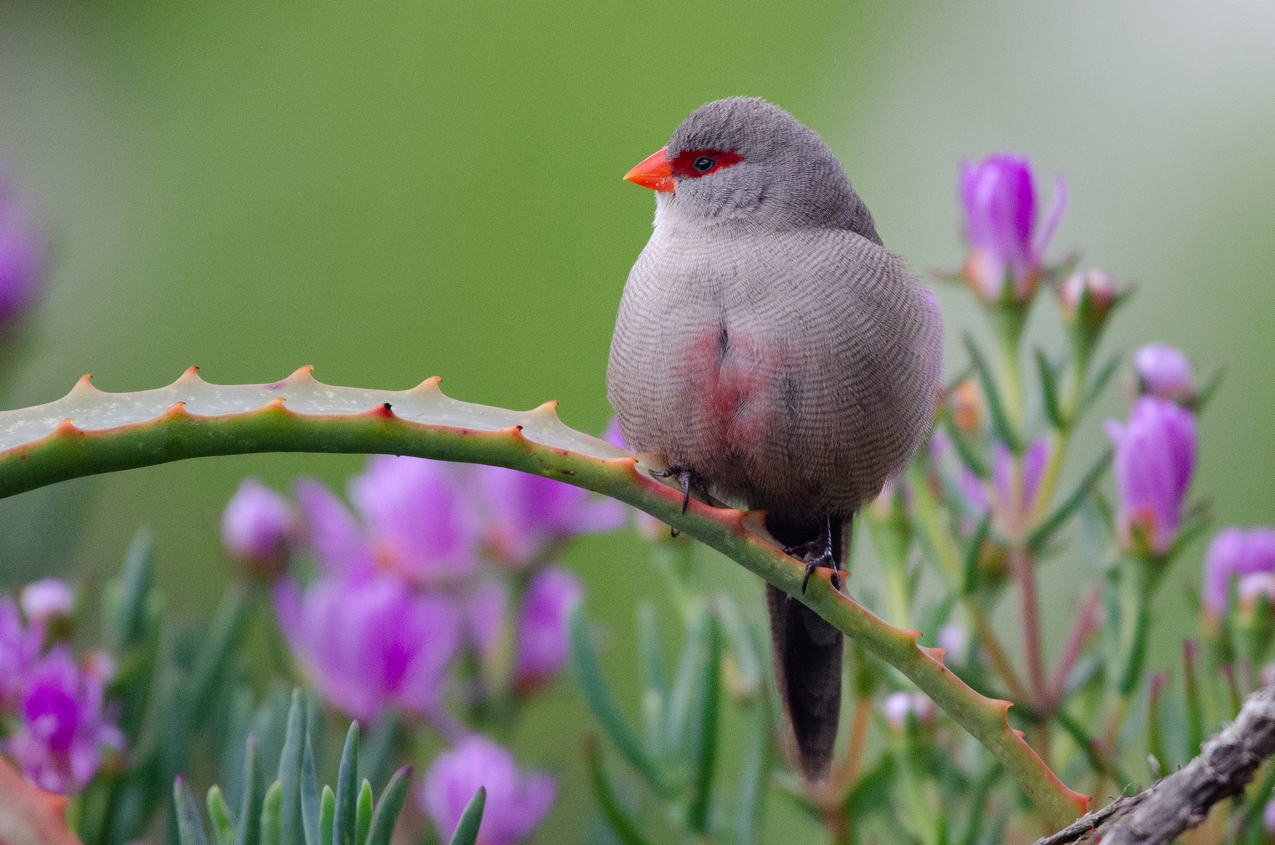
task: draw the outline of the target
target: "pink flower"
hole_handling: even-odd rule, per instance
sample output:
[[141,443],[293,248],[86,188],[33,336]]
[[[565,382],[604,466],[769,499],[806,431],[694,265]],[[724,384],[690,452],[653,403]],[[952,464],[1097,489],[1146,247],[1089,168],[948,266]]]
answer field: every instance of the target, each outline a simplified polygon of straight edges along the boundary
[[25,679],[39,657],[43,644],[43,632],[38,625],[25,626],[16,602],[10,596],[0,596],[0,710],[12,710],[18,708]]
[[546,814],[556,796],[556,784],[552,776],[545,772],[520,773],[512,753],[482,736],[476,734],[466,739],[455,748],[437,755],[418,794],[418,802],[430,816],[442,840],[450,840],[466,806],[480,787],[486,787],[486,803],[477,841],[483,845],[510,845],[530,835]]
[[279,623],[289,645],[325,698],[359,721],[371,722],[389,705],[429,715],[440,706],[446,683],[446,669],[461,642],[461,616],[452,600],[438,595],[415,593],[398,578],[378,573],[322,576],[302,591],[285,579],[275,585],[274,604]]
[[558,544],[576,535],[610,531],[623,525],[626,518],[624,506],[620,502],[607,498],[595,498],[586,490],[552,479],[508,469],[483,465],[477,468],[479,483],[487,508],[487,519],[483,530],[487,547],[498,562],[520,569],[541,559]]
[[100,767],[102,746],[122,750],[126,741],[105,707],[104,692],[105,683],[112,671],[108,660],[100,660],[83,669],[77,667],[66,644],[58,643],[30,672],[23,686],[21,709],[22,722],[17,732],[7,742],[7,749],[17,762],[28,780],[46,790],[64,793],[83,789]]
[[1181,403],[1193,399],[1195,394],[1190,361],[1182,351],[1168,344],[1154,343],[1142,346],[1134,353],[1134,362],[1142,392],[1164,399]]
[[1115,473],[1119,499],[1117,517],[1122,538],[1127,548],[1144,541],[1152,553],[1161,554],[1167,552],[1176,536],[1181,522],[1182,505],[1193,474],[1197,447],[1197,429],[1195,419],[1191,412],[1171,402],[1145,395],[1136,402],[1125,426],[1109,419],[1106,430],[1115,444]]
[[43,630],[47,630],[48,623],[56,618],[70,616],[74,608],[74,594],[64,582],[56,578],[48,578],[25,585],[20,594],[20,603],[23,611],[29,621]]
[[[1275,574],[1275,527],[1259,526],[1246,531],[1236,526],[1230,526],[1218,532],[1212,540],[1205,558],[1202,595],[1204,607],[1209,611],[1220,614],[1227,609],[1230,579],[1234,576],[1242,582],[1255,576]],[[1254,582],[1249,585],[1249,590],[1260,588],[1260,583]]]
[[960,194],[965,217],[965,230],[972,250],[961,273],[983,301],[997,302],[1005,297],[1022,303],[1031,299],[1041,278],[1043,254],[1060,220],[1066,204],[1067,186],[1062,176],[1056,177],[1054,199],[1043,228],[1036,228],[1036,201],[1029,159],[1010,153],[992,154],[979,165],[967,160],[963,165],[960,183]]
[[27,310],[43,288],[46,278],[47,258],[43,234],[36,224],[28,202],[7,172],[4,166],[0,163],[0,332],[9,328],[13,321]]
[[273,573],[281,572],[285,567],[289,546],[296,529],[296,519],[292,507],[280,494],[253,478],[246,478],[241,483],[224,510],[221,523],[222,538],[228,550],[236,559],[258,565]]
[[525,596],[518,623],[515,651],[515,681],[518,689],[524,693],[544,684],[560,671],[569,654],[568,619],[571,610],[583,595],[583,586],[574,574],[556,567],[549,567],[539,572],[532,578]]

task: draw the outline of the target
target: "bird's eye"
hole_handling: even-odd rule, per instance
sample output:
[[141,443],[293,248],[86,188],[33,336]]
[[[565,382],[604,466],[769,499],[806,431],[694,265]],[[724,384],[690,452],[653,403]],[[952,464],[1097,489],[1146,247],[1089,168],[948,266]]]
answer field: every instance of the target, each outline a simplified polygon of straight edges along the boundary
[[701,173],[705,173],[712,169],[717,161],[711,156],[702,155],[695,159],[692,166],[697,171]]

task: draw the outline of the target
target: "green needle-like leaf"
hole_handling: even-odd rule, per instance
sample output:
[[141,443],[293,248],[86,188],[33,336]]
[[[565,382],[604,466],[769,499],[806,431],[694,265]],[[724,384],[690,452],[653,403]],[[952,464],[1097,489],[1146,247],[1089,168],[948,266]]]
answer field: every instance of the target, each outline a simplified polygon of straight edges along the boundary
[[280,759],[277,777],[282,785],[282,800],[280,820],[281,840],[282,845],[300,845],[303,836],[301,806],[301,776],[305,730],[304,720],[305,714],[302,691],[298,688],[293,690],[287,721],[284,744]]
[[1042,349],[1036,348],[1034,355],[1041,384],[1044,408],[1051,425],[1056,429],[1063,429],[1065,425],[1064,417],[1060,405],[1057,386],[1057,373]]
[[767,703],[764,697],[758,696],[750,707],[748,732],[741,771],[735,829],[737,845],[756,845],[761,827],[761,808],[765,805],[761,798],[770,764],[770,749],[769,736],[770,718],[767,712]]
[[282,785],[277,779],[267,791],[262,806],[260,829],[260,845],[280,845],[281,827]]
[[359,726],[356,720],[349,728],[338,770],[335,811],[333,824],[334,836],[333,845],[355,845],[357,796],[358,788],[357,775]]
[[317,778],[317,770],[313,750],[313,745],[310,732],[307,728],[300,783],[300,800],[306,845],[327,845],[321,839],[319,832],[320,826],[320,807],[321,799]]
[[964,339],[966,347],[980,382],[996,434],[1010,450],[1017,454],[1022,453],[1022,443],[1012,423],[1003,403],[995,377],[985,356],[972,335],[966,334]]
[[212,824],[217,845],[235,845],[236,839],[235,822],[219,786],[215,785],[210,788],[207,798],[207,806]]
[[213,704],[217,700],[216,691],[222,680],[228,660],[246,629],[250,605],[248,598],[241,590],[232,589],[227,592],[196,658],[192,674],[191,694],[193,726],[201,726],[207,717]]
[[334,830],[336,799],[330,786],[324,785],[321,796],[319,823],[319,839],[320,845],[333,845],[334,839]]
[[486,791],[485,787],[480,787],[466,807],[450,840],[450,845],[475,845],[481,824],[486,798]]
[[236,839],[237,845],[258,845],[258,838],[260,827],[260,812],[262,797],[261,787],[257,772],[256,759],[256,737],[251,735],[247,738],[243,767],[243,789],[238,820],[238,827]]
[[638,603],[639,638],[643,687],[642,705],[646,742],[657,756],[662,756],[665,750],[663,723],[668,696],[667,680],[662,646],[660,642],[660,633],[656,623],[654,607],[647,600]]
[[1054,512],[1045,518],[1040,525],[1028,536],[1027,545],[1033,554],[1038,554],[1049,542],[1053,535],[1075,512],[1079,508],[1108,467],[1113,459],[1113,451],[1108,448],[1088,471],[1073,491]]
[[404,766],[393,775],[382,793],[372,816],[371,826],[367,840],[367,845],[390,845],[392,833],[407,796],[411,781],[412,766]]
[[1120,360],[1119,356],[1112,356],[1106,360],[1085,391],[1079,407],[1077,418],[1084,415],[1097,400],[1105,389],[1108,383],[1119,367]]
[[685,750],[689,748],[693,740],[691,714],[695,696],[701,689],[700,681],[704,658],[704,644],[707,636],[708,620],[701,601],[693,609],[685,631],[685,637],[676,675],[670,695],[669,706],[669,721],[666,734],[671,748]]
[[973,536],[968,543],[963,556],[962,567],[962,595],[971,595],[978,589],[978,564],[982,547],[989,534],[992,520],[990,514],[986,514],[980,521]]
[[711,802],[718,755],[718,727],[721,693],[722,637],[721,624],[715,613],[708,613],[707,659],[700,675],[701,690],[699,696],[700,710],[697,729],[699,739],[697,764],[693,784],[692,800],[688,809],[688,826],[691,831],[706,835],[709,831]]
[[178,832],[181,845],[209,845],[199,812],[198,806],[184,776],[178,775],[174,781],[174,796],[177,818]]
[[364,779],[359,791],[356,810],[355,835],[354,839],[355,845],[363,845],[366,841],[371,825],[373,810],[373,792],[369,781]]
[[571,610],[569,628],[572,659],[588,706],[616,747],[629,763],[658,794],[667,795],[668,789],[662,772],[645,747],[628,725],[604,677],[589,638],[581,602]]
[[595,738],[590,738],[586,745],[586,754],[591,784],[600,809],[609,826],[623,845],[649,845],[638,826],[628,815],[620,803],[606,773],[600,747]]

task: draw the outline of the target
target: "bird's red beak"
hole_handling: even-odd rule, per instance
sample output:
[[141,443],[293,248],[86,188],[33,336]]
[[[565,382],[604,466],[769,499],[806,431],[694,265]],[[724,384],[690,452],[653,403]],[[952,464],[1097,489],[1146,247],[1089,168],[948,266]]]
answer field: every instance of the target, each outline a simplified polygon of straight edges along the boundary
[[666,148],[662,148],[644,160],[625,175],[624,179],[644,187],[663,192],[674,192],[676,182],[673,175],[672,163],[666,158]]

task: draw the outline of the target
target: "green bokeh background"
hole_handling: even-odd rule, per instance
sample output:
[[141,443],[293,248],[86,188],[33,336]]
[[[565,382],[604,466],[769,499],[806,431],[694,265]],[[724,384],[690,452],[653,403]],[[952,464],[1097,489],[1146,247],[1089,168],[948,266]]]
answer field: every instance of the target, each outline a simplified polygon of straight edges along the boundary
[[[619,177],[663,142],[686,113],[706,100],[739,93],[767,96],[819,131],[839,156],[890,245],[921,270],[955,267],[962,260],[955,183],[959,160],[1006,148],[1032,153],[1042,176],[1065,171],[1072,199],[1051,255],[1082,247],[1087,263],[1139,284],[1142,293],[1115,321],[1107,346],[1126,352],[1153,338],[1179,344],[1203,367],[1225,366],[1227,379],[1204,420],[1196,494],[1211,498],[1220,523],[1275,522],[1275,414],[1271,320],[1275,307],[1275,7],[1268,2],[864,3],[477,3],[130,0],[0,0],[0,152],[35,196],[56,247],[55,271],[8,398],[14,406],[53,400],[89,371],[103,390],[135,390],[167,383],[193,362],[211,382],[263,382],[308,363],[326,382],[401,389],[436,374],[457,398],[525,409],[553,397],[569,425],[600,431],[609,416],[604,380],[610,331],[625,273],[650,233],[652,197]],[[284,488],[300,473],[341,484],[363,464],[359,457],[255,456],[165,466],[78,484],[93,495],[83,530],[58,546],[61,524],[25,526],[60,550],[66,568],[113,569],[138,525],[154,529],[170,600],[182,612],[207,613],[230,574],[216,538],[220,509],[245,473]],[[591,586],[591,613],[612,629],[608,667],[629,703],[633,598],[661,589],[634,537],[581,542],[569,557]],[[524,758],[565,772],[565,794],[538,841],[578,841],[585,812],[577,741],[561,739],[562,712],[586,719],[569,688],[526,721]],[[1046,571],[1048,646],[1055,650],[1078,588],[1067,567],[1092,565],[1080,545]],[[983,325],[964,291],[940,289],[952,366],[963,328]],[[1174,587],[1164,593],[1154,665],[1172,661],[1185,602]],[[705,555],[704,577],[750,601],[759,591],[751,577]],[[1099,419],[1084,430],[1076,451],[1093,453],[1103,441]],[[1202,543],[1175,573],[1181,584],[1197,579]],[[1049,302],[1036,313],[1044,338],[1057,340]],[[1098,416],[1124,414],[1124,400],[1112,389]],[[4,581],[22,572],[23,561],[5,560]]]

